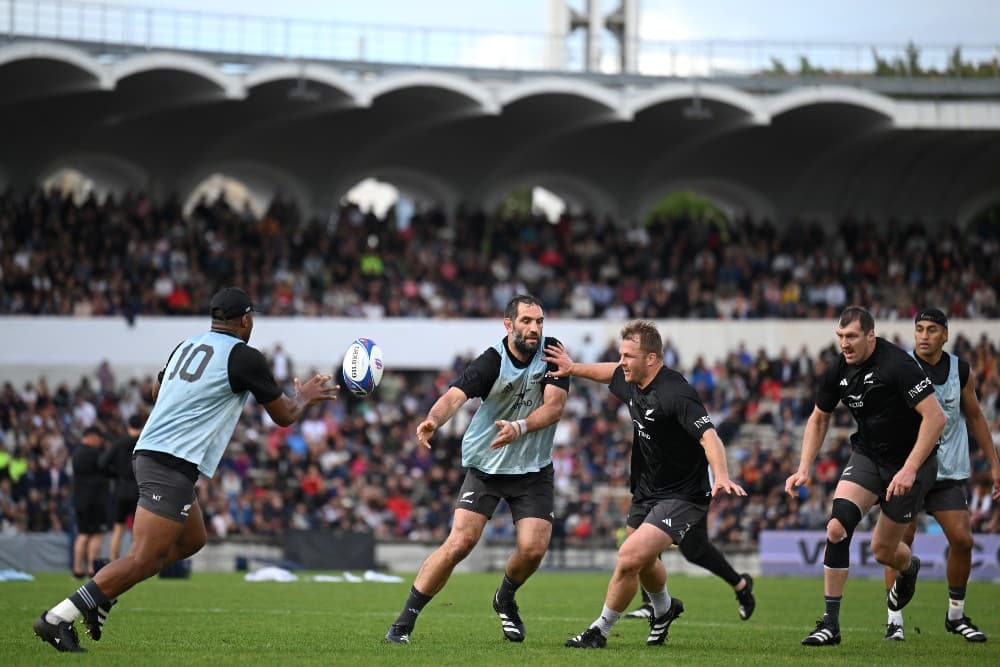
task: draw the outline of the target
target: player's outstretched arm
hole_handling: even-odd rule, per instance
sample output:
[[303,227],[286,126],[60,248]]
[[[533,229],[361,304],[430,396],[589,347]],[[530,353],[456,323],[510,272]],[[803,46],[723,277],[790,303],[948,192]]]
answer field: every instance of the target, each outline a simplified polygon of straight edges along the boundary
[[468,396],[459,387],[451,387],[433,405],[425,418],[418,426],[416,432],[418,443],[427,448],[431,448],[430,439],[436,430],[454,416],[460,407],[468,400]]
[[579,377],[607,384],[611,379],[618,364],[611,362],[584,364],[575,363],[565,350],[564,346],[560,343],[547,345],[544,350],[544,360],[554,365],[556,370],[549,370],[549,375],[556,377]]
[[996,500],[1000,500],[1000,462],[989,431],[989,425],[985,416],[982,411],[976,395],[974,374],[971,369],[966,384],[962,388],[960,405],[968,426],[971,435],[978,443],[985,458],[990,463],[992,482],[992,497]]
[[810,471],[828,430],[832,413],[821,410],[819,407],[815,407],[807,422],[804,433],[800,463],[797,471],[788,477],[785,484],[785,491],[790,495],[795,495],[798,488],[808,483],[810,479]]
[[303,384],[297,377],[294,381],[295,397],[290,397],[284,394],[271,402],[264,404],[264,408],[272,419],[280,426],[287,426],[300,419],[308,408],[323,401],[334,400],[338,397],[339,385],[327,385],[332,379],[332,375],[321,375],[317,374]]

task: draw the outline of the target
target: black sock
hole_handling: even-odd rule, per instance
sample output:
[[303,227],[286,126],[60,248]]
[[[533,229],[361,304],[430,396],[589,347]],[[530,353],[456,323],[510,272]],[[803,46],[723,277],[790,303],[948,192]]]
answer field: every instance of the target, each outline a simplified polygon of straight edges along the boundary
[[732,586],[738,585],[742,578],[735,570],[722,553],[711,543],[707,543],[696,558],[688,558],[689,561],[715,574]]
[[505,574],[501,584],[497,592],[497,596],[498,600],[505,601],[513,599],[516,591],[522,584],[515,582]]
[[109,601],[107,597],[100,589],[94,581],[90,580],[70,596],[69,599],[77,609],[83,612],[93,609],[101,605],[106,605]]
[[957,587],[953,587],[949,586],[948,589],[949,599],[958,601],[959,600],[964,600],[966,595],[966,586]]
[[425,595],[419,592],[415,587],[411,586],[409,595],[403,609],[397,618],[396,623],[412,628],[419,614],[427,603],[431,600],[432,596]]
[[827,622],[839,627],[839,613],[841,604],[842,596],[824,596],[825,602],[825,611],[824,618]]
[[645,589],[640,587],[641,596],[642,602],[645,606],[651,604],[651,598],[649,594]]

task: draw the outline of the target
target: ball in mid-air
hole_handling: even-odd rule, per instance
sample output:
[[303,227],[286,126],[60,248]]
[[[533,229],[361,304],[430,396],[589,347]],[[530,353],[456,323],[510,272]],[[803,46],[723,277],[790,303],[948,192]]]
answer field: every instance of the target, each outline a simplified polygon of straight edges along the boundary
[[358,338],[348,346],[342,364],[344,383],[351,392],[360,397],[369,396],[381,382],[384,366],[381,348],[373,340],[366,338]]

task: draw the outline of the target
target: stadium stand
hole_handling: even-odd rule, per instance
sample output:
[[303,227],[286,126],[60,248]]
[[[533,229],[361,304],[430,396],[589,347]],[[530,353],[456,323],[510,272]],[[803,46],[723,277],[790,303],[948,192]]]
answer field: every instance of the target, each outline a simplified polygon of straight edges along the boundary
[[553,225],[543,218],[501,217],[462,207],[450,218],[439,210],[426,210],[401,229],[391,211],[382,219],[346,204],[328,220],[304,219],[293,205],[277,198],[259,220],[248,211],[234,210],[224,199],[201,203],[186,217],[177,198],[155,203],[143,194],[81,202],[37,190],[20,195],[8,192],[0,197],[0,314],[123,316],[200,313],[211,292],[223,284],[239,283],[258,296],[258,309],[270,315],[439,318],[492,316],[514,292],[531,291],[543,300],[551,316],[621,320],[637,317],[726,319],[771,318],[832,318],[846,303],[866,303],[878,320],[908,319],[925,303],[937,303],[952,317],[993,318],[1000,316],[996,285],[1000,285],[1000,233],[994,224],[963,228],[917,220],[876,225],[863,218],[844,218],[835,231],[802,219],[777,228],[767,220],[741,218],[726,224],[706,224],[686,219],[654,219],[634,229],[584,214],[564,216]]
[[[200,502],[213,540],[229,536],[276,537],[290,529],[329,527],[370,533],[380,540],[440,541],[445,535],[462,474],[459,454],[460,436],[472,413],[465,408],[438,433],[433,451],[417,448],[411,436],[417,420],[468,360],[456,359],[452,367],[436,372],[388,373],[375,395],[363,401],[348,396],[326,407],[314,407],[312,414],[294,427],[278,428],[251,399],[217,476],[198,485]],[[728,448],[731,474],[752,493],[745,499],[720,498],[712,505],[710,525],[717,543],[753,547],[761,529],[821,528],[828,517],[831,492],[847,459],[852,419],[841,407],[835,413],[832,431],[815,469],[814,484],[797,498],[786,497],[781,486],[797,462],[802,426],[811,409],[814,380],[835,353],[832,346],[817,357],[802,353],[774,358],[739,347],[722,359],[707,361],[686,350],[668,349],[666,357],[698,387]],[[72,531],[70,454],[85,426],[99,422],[112,436],[121,433],[129,416],[150,409],[152,378],[118,378],[107,364],[76,385],[49,386],[44,377],[18,388],[6,383],[0,390],[0,531],[7,534]],[[614,399],[588,383],[575,383],[556,435],[555,464],[558,518],[553,545],[614,545],[626,505],[631,428],[628,415]],[[956,338],[948,348],[972,364],[981,401],[995,439],[1000,432],[1000,340]],[[972,447],[973,474],[969,488],[977,531],[1000,532],[1000,510],[989,503],[989,470],[977,447]],[[487,529],[488,539],[509,539],[510,524],[503,509]],[[616,348],[610,344],[597,358],[615,360]],[[293,363],[287,352],[275,350],[282,366]],[[980,487],[983,479],[988,484],[985,500]]]

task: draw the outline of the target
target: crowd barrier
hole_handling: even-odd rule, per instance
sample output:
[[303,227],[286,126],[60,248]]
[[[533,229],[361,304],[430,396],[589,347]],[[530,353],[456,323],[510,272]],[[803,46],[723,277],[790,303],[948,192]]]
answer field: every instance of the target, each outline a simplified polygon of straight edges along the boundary
[[[209,317],[139,317],[131,326],[122,318],[0,316],[0,374],[11,382],[37,381],[40,375],[46,376],[50,385],[62,381],[77,383],[82,375],[93,375],[98,365],[107,359],[120,379],[156,373],[179,341],[209,326]],[[449,368],[458,355],[475,356],[505,336],[500,313],[493,319],[431,319],[389,318],[379,319],[280,317],[257,316],[251,344],[267,353],[280,343],[292,358],[298,373],[310,368],[329,370],[338,367],[349,342],[360,336],[374,339],[382,347],[387,370],[439,370]],[[688,368],[699,355],[709,364],[723,359],[743,343],[752,354],[762,347],[774,359],[784,348],[793,358],[804,345],[812,356],[836,342],[834,320],[663,320],[657,321],[665,341],[670,340]],[[545,334],[560,339],[573,355],[580,356],[588,338],[602,350],[610,343],[617,349],[617,337],[623,323],[601,319],[581,320],[546,318]],[[1000,320],[953,320],[949,323],[952,341],[961,333],[975,343],[983,333],[995,339]],[[878,334],[884,337],[900,336],[903,341],[912,341],[913,323],[908,319],[875,323]]]

